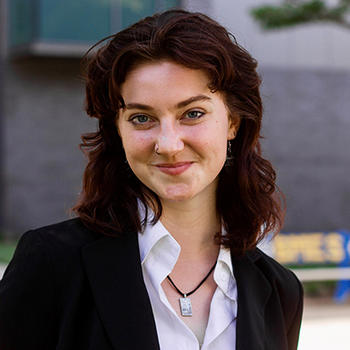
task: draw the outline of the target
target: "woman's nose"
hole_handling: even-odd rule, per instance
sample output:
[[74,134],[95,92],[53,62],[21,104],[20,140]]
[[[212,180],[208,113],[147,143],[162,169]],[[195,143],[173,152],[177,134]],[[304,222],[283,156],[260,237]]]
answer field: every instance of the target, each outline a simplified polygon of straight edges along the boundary
[[169,156],[174,155],[179,152],[183,150],[184,146],[184,142],[183,142],[181,134],[176,125],[165,125],[161,127],[160,132],[157,138],[155,147],[156,153]]

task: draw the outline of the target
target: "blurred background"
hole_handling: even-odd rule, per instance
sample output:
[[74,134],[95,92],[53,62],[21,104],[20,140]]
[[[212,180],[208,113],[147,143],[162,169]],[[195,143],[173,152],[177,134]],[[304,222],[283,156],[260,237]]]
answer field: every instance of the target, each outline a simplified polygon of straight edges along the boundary
[[[350,345],[337,322],[350,327],[349,278],[350,250],[350,107],[350,0],[246,0],[242,1],[218,0],[0,0],[0,233],[2,242],[0,246],[0,259],[5,265],[11,257],[16,240],[26,230],[67,219],[81,187],[81,178],[86,162],[78,147],[81,134],[96,129],[96,122],[88,118],[84,111],[84,86],[81,77],[81,57],[91,45],[103,37],[116,32],[143,17],[168,8],[177,7],[203,12],[216,19],[233,33],[239,43],[257,59],[263,81],[262,92],[265,109],[262,146],[265,157],[272,161],[277,171],[279,185],[286,196],[287,210],[284,232],[288,233],[265,249],[289,267],[313,273],[301,275],[308,298],[300,349],[315,349],[311,344],[321,335],[318,326],[337,332],[332,339],[332,349],[349,349]],[[324,338],[317,349],[328,346]]]

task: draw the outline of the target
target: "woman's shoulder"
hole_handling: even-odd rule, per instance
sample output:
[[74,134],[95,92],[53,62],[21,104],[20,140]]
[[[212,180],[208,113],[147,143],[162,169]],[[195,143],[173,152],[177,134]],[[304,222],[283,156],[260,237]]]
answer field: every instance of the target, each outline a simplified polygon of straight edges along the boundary
[[299,290],[300,286],[300,282],[296,276],[291,270],[286,267],[282,265],[270,256],[265,253],[257,248],[255,254],[256,263],[264,275],[269,281],[275,285],[281,286],[281,288],[290,289],[290,288]]
[[21,237],[19,242],[30,242],[31,244],[36,243],[37,245],[52,246],[57,246],[61,245],[67,247],[76,248],[80,248],[103,237],[101,235],[87,228],[79,218],[74,218],[27,231]]
[[18,243],[13,257],[5,274],[13,270],[21,269],[25,271],[31,270],[40,271],[50,266],[56,269],[64,269],[68,272],[70,266],[77,265],[80,259],[80,252],[83,247],[103,238],[103,236],[85,227],[80,218],[75,218],[65,221],[29,230],[21,236]]
[[[256,260],[256,264],[265,277],[269,282],[270,285],[280,300],[281,305],[289,319],[287,324],[289,324],[297,317],[301,317],[303,305],[303,288],[301,283],[293,272],[257,248],[256,252],[257,256]],[[291,317],[292,314],[296,317]]]
[[256,261],[258,267],[268,281],[273,290],[272,294],[280,307],[282,308],[284,316],[286,328],[288,332],[288,338],[289,348],[296,348],[303,310],[303,288],[301,283],[293,272],[257,248],[256,254],[259,256]]
[[74,218],[69,220],[30,230],[24,233],[21,237],[18,243],[12,259],[6,269],[0,284],[0,295],[7,287],[16,285],[18,290],[24,290],[45,285],[47,289],[52,287],[56,294],[64,294],[66,289],[70,286],[77,288],[83,283],[84,277],[84,270],[81,255],[82,249],[91,244],[104,238],[104,236],[85,227],[80,218]]
[[[85,228],[80,219],[73,219],[28,231],[22,235],[18,243],[13,257],[0,281],[0,349],[14,349],[24,348],[23,344],[27,342],[27,348],[49,348],[48,344],[54,342],[56,334],[55,326],[58,318],[64,307],[70,307],[64,300],[69,300],[73,303],[74,298],[78,298],[86,286],[86,280],[81,262],[81,248],[98,239],[99,235]],[[15,337],[19,329],[21,333],[21,338]],[[60,305],[61,309],[56,306]]]

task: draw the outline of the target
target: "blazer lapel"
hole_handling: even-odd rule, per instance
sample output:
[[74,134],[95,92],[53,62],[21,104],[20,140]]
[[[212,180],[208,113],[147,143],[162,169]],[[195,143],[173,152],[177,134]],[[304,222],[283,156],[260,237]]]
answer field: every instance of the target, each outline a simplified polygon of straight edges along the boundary
[[119,238],[105,237],[87,246],[82,249],[82,256],[86,271],[100,316],[114,349],[147,349],[158,350],[159,346],[155,323],[147,291],[143,279],[139,254],[137,234],[131,234],[127,237]]
[[265,325],[264,314],[265,306],[271,292],[271,287],[268,281],[257,267],[254,261],[258,259],[259,252],[245,255],[243,258],[232,258],[233,269],[237,284],[238,299],[238,303],[236,337],[236,350],[260,350],[264,349],[265,337]]

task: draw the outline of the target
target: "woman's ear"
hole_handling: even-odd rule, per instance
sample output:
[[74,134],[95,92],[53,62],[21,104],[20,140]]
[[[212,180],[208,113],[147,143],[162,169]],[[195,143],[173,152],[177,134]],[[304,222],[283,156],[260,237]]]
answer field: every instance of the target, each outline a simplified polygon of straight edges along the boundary
[[229,117],[228,140],[231,140],[235,138],[237,134],[241,122],[241,118],[237,115],[235,115]]
[[119,125],[120,111],[118,111],[115,116],[115,124],[117,131],[119,137],[121,138],[120,129],[119,130]]

